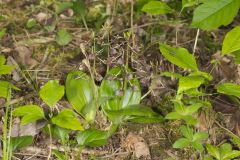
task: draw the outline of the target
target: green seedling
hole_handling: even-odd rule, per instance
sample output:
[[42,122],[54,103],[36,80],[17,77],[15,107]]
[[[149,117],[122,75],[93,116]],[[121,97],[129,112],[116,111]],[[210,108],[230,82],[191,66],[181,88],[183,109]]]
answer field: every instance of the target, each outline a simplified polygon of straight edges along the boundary
[[212,159],[221,160],[229,160],[234,159],[240,156],[240,151],[236,150],[232,150],[232,146],[230,144],[226,143],[222,144],[219,148],[211,145],[209,144],[206,145],[206,146],[208,153],[213,157],[209,157],[205,159],[208,160],[206,159],[210,160],[214,160]]
[[181,132],[184,137],[179,139],[173,144],[173,148],[180,148],[182,149],[188,147],[192,147],[196,150],[200,152],[201,152],[205,149],[204,148],[202,144],[202,141],[207,139],[208,138],[208,134],[204,132],[198,132],[194,133],[193,129],[186,126],[181,126],[180,128]]

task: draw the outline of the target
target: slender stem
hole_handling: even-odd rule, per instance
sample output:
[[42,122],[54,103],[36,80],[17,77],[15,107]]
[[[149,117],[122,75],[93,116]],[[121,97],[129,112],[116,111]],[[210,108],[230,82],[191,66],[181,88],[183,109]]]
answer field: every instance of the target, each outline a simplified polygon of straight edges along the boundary
[[200,30],[199,28],[197,31],[197,33],[195,39],[193,51],[193,56],[195,54],[197,46],[199,36]]

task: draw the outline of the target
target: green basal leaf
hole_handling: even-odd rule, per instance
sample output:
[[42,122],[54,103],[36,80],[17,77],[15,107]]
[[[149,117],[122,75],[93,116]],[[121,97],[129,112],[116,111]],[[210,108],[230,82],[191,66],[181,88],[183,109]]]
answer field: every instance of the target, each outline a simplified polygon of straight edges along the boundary
[[199,71],[196,71],[191,73],[187,76],[199,76],[204,78],[205,80],[210,81],[213,79],[212,75],[208,73]]
[[22,117],[21,124],[24,125],[28,123],[33,122],[38,120],[43,119],[45,118],[44,113],[41,107],[40,107],[36,105],[24,105],[26,106],[21,106],[15,109],[14,108],[13,114],[14,116],[18,116]]
[[220,153],[218,149],[217,147],[216,149],[216,147],[209,144],[206,144],[206,146],[208,153],[214,157],[215,158],[219,160],[220,160],[221,156],[220,157]]
[[[77,112],[81,114],[82,113],[82,109],[87,105],[93,103],[94,97],[94,85],[92,80],[88,75],[83,72],[79,71],[73,71],[69,73],[66,80],[66,95],[68,100],[73,107]],[[94,106],[89,106],[92,107]],[[98,107],[97,105],[96,107]]]
[[224,83],[217,86],[217,92],[224,94],[235,96],[239,98],[240,98],[240,85],[239,85],[232,83]]
[[104,145],[107,143],[107,139],[110,135],[109,136],[109,132],[105,131],[103,131],[95,129],[88,129],[83,131],[82,131],[78,133],[77,137],[77,141],[80,146],[85,146],[96,147]]
[[205,82],[205,81],[203,77],[199,76],[185,76],[187,77],[183,77],[179,79],[179,85],[178,89],[177,94],[180,94],[187,90],[196,88],[201,87],[199,86]]
[[8,96],[9,90],[12,89],[17,90],[21,90],[12,84],[6,81],[1,81],[0,79],[0,97],[7,98]]
[[238,12],[240,4],[240,1],[238,0],[208,0],[210,1],[205,1],[205,2],[195,9],[192,24],[190,24],[194,27],[197,27],[202,29],[209,30],[215,29],[223,25],[225,26],[231,23]]
[[204,148],[201,142],[199,141],[193,141],[195,142],[191,142],[191,146],[195,149],[201,152],[205,151],[204,150]]
[[185,114],[187,115],[191,115],[197,112],[202,106],[202,104],[198,103],[194,104],[191,105],[186,107],[186,111]]
[[222,144],[219,148],[219,151],[222,159],[224,159],[224,157],[225,157],[230,153],[232,152],[232,146],[230,144],[226,143]]
[[64,109],[56,116],[51,119],[52,123],[57,125],[63,128],[74,130],[83,130],[83,128],[81,124],[79,119],[78,119],[76,115],[72,110],[68,109]]
[[159,1],[151,1],[149,2],[143,6],[142,11],[145,12],[152,14],[162,14],[171,13],[173,11],[166,3]]
[[5,56],[1,55],[0,56],[0,66],[5,64],[6,63],[6,59]]
[[189,140],[190,141],[192,141],[193,137],[193,129],[186,126],[182,126],[181,125],[180,130],[183,136]]
[[7,74],[11,74],[12,70],[16,67],[15,66],[9,65],[0,65],[0,75]]
[[192,141],[199,141],[207,139],[209,135],[207,134],[209,133],[203,132],[198,132],[194,134],[193,137]]
[[190,69],[194,71],[197,71],[198,69],[195,58],[192,54],[189,53],[187,49],[183,48],[174,48],[164,44],[160,44],[160,50],[163,55],[167,60],[176,65],[179,67],[186,69]]
[[182,119],[182,115],[177,112],[172,112],[168,113],[165,117],[165,119],[173,120],[174,119]]
[[10,140],[10,149],[11,151],[15,151],[15,150],[23,148],[28,146],[32,144],[33,142],[33,137],[31,136],[20,136],[18,137],[11,137]]
[[[125,108],[117,110],[106,110],[107,113],[110,119],[113,120],[114,123],[120,123],[123,121],[127,121],[127,120],[131,121],[132,120],[136,122],[137,120],[142,121],[144,120],[140,118],[145,118],[146,120],[146,122],[151,121],[163,121],[163,117],[154,112],[149,108],[145,106],[141,105],[130,105]],[[149,121],[148,119],[149,117]]]
[[222,55],[223,55],[235,52],[239,50],[240,50],[240,26],[238,26],[236,27],[226,34],[226,35],[223,42],[222,51]]
[[181,138],[179,139],[173,144],[173,148],[181,148],[181,149],[189,146],[190,144],[189,140],[185,138]]
[[[141,99],[141,92],[140,85],[137,79],[133,78],[129,80],[125,80],[125,84],[122,80],[125,75],[124,69],[119,67],[114,67],[116,68],[111,69],[106,76],[102,82],[100,88],[100,93],[101,97],[106,97],[110,98],[110,99],[101,105],[106,115],[108,116],[109,111],[117,111],[127,107],[128,106],[132,105],[139,104]],[[121,117],[116,117],[117,121],[121,121]],[[131,74],[131,71],[129,69],[128,74],[132,75]]]
[[56,41],[57,43],[62,46],[69,44],[72,40],[72,38],[71,34],[69,34],[65,29],[61,29],[57,32]]
[[50,107],[51,107],[55,106],[58,101],[63,97],[64,93],[64,86],[60,85],[58,80],[51,80],[47,82],[40,90],[39,94],[42,100]]
[[163,72],[160,74],[161,76],[172,77],[178,79],[182,77],[182,75],[177,73],[169,72]]
[[236,150],[232,150],[232,151],[227,153],[227,154],[223,156],[223,160],[231,160],[236,158],[240,156],[240,151]]

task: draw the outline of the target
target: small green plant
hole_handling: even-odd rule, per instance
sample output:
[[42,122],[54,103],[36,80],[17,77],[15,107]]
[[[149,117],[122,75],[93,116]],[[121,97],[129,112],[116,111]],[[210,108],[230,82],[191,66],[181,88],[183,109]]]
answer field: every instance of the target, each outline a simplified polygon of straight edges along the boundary
[[230,144],[226,143],[223,144],[218,148],[209,144],[206,144],[206,146],[208,153],[213,157],[206,157],[205,160],[214,160],[212,159],[221,160],[230,160],[236,158],[240,156],[240,151],[236,150],[232,150],[232,146]]
[[196,150],[200,152],[201,152],[205,149],[204,148],[201,141],[204,140],[206,140],[208,138],[208,134],[204,132],[198,132],[194,133],[193,129],[188,127],[189,126],[181,126],[180,129],[181,132],[184,137],[179,139],[173,144],[173,148],[179,148],[192,147]]

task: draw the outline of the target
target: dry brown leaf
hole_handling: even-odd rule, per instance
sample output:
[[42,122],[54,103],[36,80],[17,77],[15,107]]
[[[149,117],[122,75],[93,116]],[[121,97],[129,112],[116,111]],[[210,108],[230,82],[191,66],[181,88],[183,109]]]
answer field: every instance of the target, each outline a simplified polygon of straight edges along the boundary
[[124,144],[124,149],[125,147],[127,151],[132,152],[133,152],[136,157],[136,158],[140,159],[149,160],[151,159],[149,148],[147,144],[144,139],[140,136],[130,132],[128,135]]
[[26,66],[27,66],[31,69],[35,67],[36,66],[38,62],[30,56],[32,56],[32,53],[28,47],[22,45],[20,46],[15,47],[16,54],[14,56],[15,60],[20,64]]

